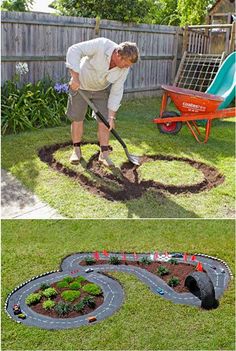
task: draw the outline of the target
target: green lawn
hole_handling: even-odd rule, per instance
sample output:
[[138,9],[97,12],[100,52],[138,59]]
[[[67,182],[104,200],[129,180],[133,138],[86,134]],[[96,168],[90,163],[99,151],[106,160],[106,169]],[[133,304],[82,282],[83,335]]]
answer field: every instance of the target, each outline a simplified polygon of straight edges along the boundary
[[[134,252],[173,251],[181,251],[190,253],[199,252],[219,257],[227,262],[234,272],[234,220],[207,220],[203,221],[195,220],[186,221],[174,220],[169,221],[165,220],[125,221],[118,220],[48,221],[32,221],[28,220],[14,221],[4,220],[2,224],[2,304],[4,304],[7,295],[14,287],[35,275],[58,268],[62,258],[69,254],[76,252],[101,250]],[[235,294],[233,280],[221,299],[218,309],[208,311],[193,307],[174,304],[154,294],[134,276],[122,273],[111,274],[120,281],[125,291],[125,301],[121,308],[116,314],[100,323],[72,330],[48,331],[17,324],[9,319],[6,314],[2,311],[2,350],[8,350],[234,350],[234,321],[235,309],[234,298]]]
[[[225,177],[224,183],[210,190],[194,194],[184,194],[174,195],[164,191],[160,192],[149,189],[140,198],[127,201],[109,201],[97,195],[93,195],[76,181],[54,171],[39,159],[37,152],[42,146],[70,141],[70,130],[69,126],[24,133],[17,135],[9,135],[2,138],[2,167],[8,170],[22,181],[24,185],[57,210],[64,216],[71,218],[199,218],[232,218],[234,214],[235,173],[234,168],[235,128],[233,119],[214,121],[211,135],[207,145],[199,145],[193,138],[185,125],[177,136],[161,135],[151,120],[158,115],[160,107],[160,98],[150,98],[138,100],[128,101],[123,104],[118,114],[117,130],[126,142],[130,153],[141,155],[153,155],[160,154],[188,158],[203,162],[218,169]],[[182,162],[155,161],[141,165],[139,172],[140,179],[149,179],[168,184],[178,185],[183,184],[189,185],[202,180],[202,173]],[[68,159],[72,148],[59,149],[55,154],[56,159],[65,165],[84,174],[95,182],[99,180],[86,170],[86,163],[75,167],[70,166]],[[114,150],[112,158],[119,167],[126,159],[123,149],[113,137],[111,143]],[[86,121],[84,141],[96,141],[96,121]],[[85,162],[99,149],[95,146],[87,145],[82,148]]]

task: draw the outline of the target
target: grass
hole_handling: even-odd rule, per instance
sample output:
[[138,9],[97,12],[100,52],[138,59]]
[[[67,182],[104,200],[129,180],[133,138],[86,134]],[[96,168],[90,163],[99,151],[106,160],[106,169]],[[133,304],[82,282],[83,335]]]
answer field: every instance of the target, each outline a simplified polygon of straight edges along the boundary
[[[70,140],[70,130],[69,126],[24,133],[17,135],[9,135],[2,138],[2,166],[16,176],[24,185],[57,210],[64,216],[71,218],[190,218],[233,218],[235,206],[234,200],[235,186],[234,178],[235,132],[233,119],[214,121],[211,135],[207,145],[199,145],[193,138],[185,125],[177,136],[160,134],[152,120],[158,114],[160,107],[160,98],[150,98],[124,102],[118,114],[117,130],[124,139],[127,144],[129,152],[139,155],[150,155],[161,154],[180,157],[185,157],[203,162],[218,169],[225,177],[224,183],[209,191],[196,194],[184,194],[174,195],[167,192],[159,193],[150,189],[144,193],[142,197],[134,200],[119,202],[112,202],[96,195],[91,194],[76,181],[54,171],[40,160],[37,155],[37,150],[45,145],[63,142]],[[189,185],[193,182],[202,180],[202,174],[190,166],[182,162],[157,161],[143,164],[139,169],[140,178],[151,179],[169,184],[177,185],[184,183]],[[57,150],[55,157],[68,167],[80,171],[95,182],[107,182],[99,180],[84,168],[84,164],[77,166],[71,166],[68,161],[71,148]],[[123,149],[113,137],[111,141],[114,151],[112,157],[117,166],[121,165],[126,159]],[[96,141],[96,121],[86,121],[84,141]],[[88,145],[83,147],[83,155],[86,162],[99,148],[95,145]]]
[[[2,304],[4,304],[7,295],[14,287],[35,275],[58,268],[62,258],[74,252],[90,252],[106,250],[116,252],[135,252],[172,251],[193,253],[199,252],[218,257],[226,261],[234,272],[234,250],[235,244],[233,220],[190,220],[186,221],[174,220],[169,221],[165,220],[125,221],[118,220],[48,221],[34,221],[28,220],[14,221],[4,220],[2,224]],[[174,304],[159,296],[154,295],[147,287],[134,276],[123,273],[112,273],[113,277],[119,280],[125,291],[125,300],[120,310],[112,316],[100,323],[71,330],[49,331],[14,323],[2,311],[2,350],[9,350],[190,350],[234,350],[234,322],[235,308],[234,299],[235,295],[234,282],[232,281],[220,301],[220,305],[217,309],[208,311],[193,307]]]

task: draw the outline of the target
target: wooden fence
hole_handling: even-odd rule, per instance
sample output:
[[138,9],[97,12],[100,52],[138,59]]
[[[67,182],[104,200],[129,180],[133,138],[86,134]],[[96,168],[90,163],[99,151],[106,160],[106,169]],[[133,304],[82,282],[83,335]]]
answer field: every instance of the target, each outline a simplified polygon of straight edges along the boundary
[[47,75],[57,81],[64,77],[68,80],[68,71],[65,66],[65,58],[68,47],[76,43],[98,37],[106,37],[116,42],[131,41],[136,42],[139,48],[141,56],[141,60],[133,66],[125,84],[125,93],[129,96],[158,95],[161,84],[169,84],[173,82],[181,53],[182,37],[182,32],[179,27],[140,24],[142,25],[127,24],[115,21],[102,20],[99,22],[95,19],[74,17],[60,16],[38,13],[6,12],[2,12],[2,28],[1,32],[2,38],[2,83],[6,80],[10,79],[14,76],[16,63],[21,62],[28,62],[29,72],[22,79],[25,81],[35,82]]

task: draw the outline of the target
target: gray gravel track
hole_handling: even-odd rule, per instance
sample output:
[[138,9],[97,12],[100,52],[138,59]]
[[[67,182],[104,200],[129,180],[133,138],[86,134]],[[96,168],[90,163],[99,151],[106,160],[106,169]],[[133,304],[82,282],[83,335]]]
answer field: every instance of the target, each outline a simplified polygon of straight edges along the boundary
[[[95,316],[97,320],[91,324],[93,324],[105,319],[113,314],[120,308],[124,301],[124,292],[119,282],[103,273],[108,272],[121,272],[133,274],[149,287],[152,292],[175,303],[201,307],[201,300],[191,293],[177,293],[160,278],[144,269],[139,267],[121,264],[115,265],[106,264],[81,267],[80,262],[87,256],[92,253],[77,253],[69,256],[62,260],[60,270],[53,272],[49,272],[42,276],[36,277],[17,288],[9,295],[5,305],[6,312],[12,319],[20,323],[45,329],[64,329],[73,328],[89,324],[88,319],[89,316]],[[96,309],[92,313],[74,318],[53,318],[36,313],[30,307],[25,304],[25,298],[31,293],[40,288],[42,283],[54,283],[69,275],[74,277],[79,276],[83,276],[89,281],[97,284],[101,287],[104,297],[104,303]],[[202,263],[214,286],[216,298],[219,299],[223,294],[231,278],[231,273],[227,265],[222,261],[212,257],[207,257],[200,254],[196,256],[197,261],[192,262],[189,255],[188,263],[196,265],[198,261]],[[12,308],[14,304],[20,304],[22,312],[26,314],[27,318],[23,321],[14,315]],[[133,254],[126,254],[126,259],[130,261],[135,261]],[[147,256],[147,254],[137,254],[137,260]],[[159,295],[156,288],[160,288],[164,291],[164,295]],[[94,271],[90,273],[84,272],[88,267],[92,267]],[[110,253],[110,256],[115,255],[122,259],[121,253]],[[184,262],[182,258],[177,258],[178,262]],[[105,259],[104,255],[100,254],[101,259]],[[162,256],[159,260],[166,259]]]

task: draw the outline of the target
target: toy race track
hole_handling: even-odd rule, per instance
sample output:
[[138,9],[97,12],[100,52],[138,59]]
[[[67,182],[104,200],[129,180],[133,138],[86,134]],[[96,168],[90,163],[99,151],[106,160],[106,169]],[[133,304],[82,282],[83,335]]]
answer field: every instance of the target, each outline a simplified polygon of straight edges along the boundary
[[[110,201],[124,201],[139,198],[149,189],[160,192],[165,191],[175,195],[188,193],[193,194],[199,193],[203,191],[208,191],[224,182],[224,176],[217,169],[202,162],[191,159],[165,155],[147,155],[140,158],[141,163],[159,161],[166,161],[170,162],[175,161],[187,164],[202,173],[203,177],[200,181],[193,184],[173,185],[164,184],[151,180],[147,180],[139,179],[138,170],[139,166],[134,165],[129,162],[124,162],[120,168],[119,177],[114,174],[107,174],[103,167],[99,164],[98,160],[99,152],[95,153],[84,167],[91,175],[93,179],[85,174],[87,173],[81,173],[65,166],[55,158],[54,153],[58,150],[66,147],[72,145],[71,141],[63,143],[46,146],[40,149],[38,153],[40,160],[46,163],[54,170],[75,180],[92,194],[102,197]],[[93,145],[98,143],[92,142],[83,142],[82,145],[90,144]],[[100,184],[96,179],[102,179],[107,183]],[[118,190],[113,190],[115,185]]]
[[[210,309],[218,307],[218,301],[225,291],[232,276],[232,274],[227,264],[221,260],[213,257],[201,254],[188,255],[179,253],[152,254],[136,253],[132,254],[108,253],[104,249],[103,253],[81,253],[71,254],[62,260],[59,270],[47,272],[38,276],[36,276],[17,287],[8,295],[5,305],[5,310],[9,317],[15,321],[24,325],[37,327],[45,329],[68,329],[96,323],[101,321],[112,315],[120,308],[124,301],[125,295],[122,287],[118,281],[107,275],[108,272],[121,272],[133,274],[149,287],[152,292],[157,295],[175,303]],[[102,290],[103,302],[100,306],[90,313],[71,318],[55,318],[35,312],[25,301],[28,295],[37,292],[43,284],[53,284],[69,276],[74,278],[83,277],[89,282],[97,284]],[[185,288],[188,288],[187,292],[180,293],[176,291],[157,275],[152,273],[145,269],[145,265],[143,260],[149,260],[153,263],[162,264],[175,261],[175,270],[178,265],[188,265],[194,271],[185,278]],[[115,257],[120,262],[111,264],[109,260]],[[93,259],[93,265],[87,265],[86,258]],[[19,310],[23,319],[19,318],[16,310]]]

